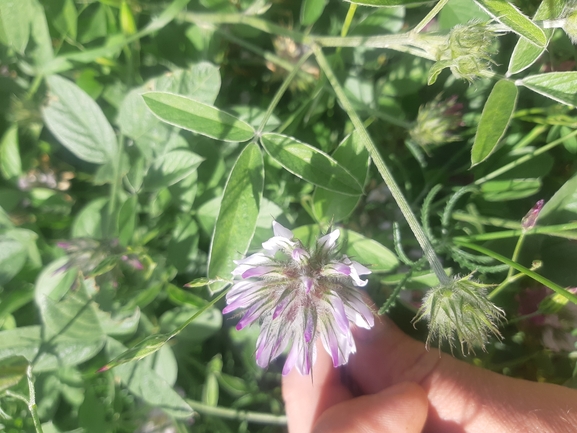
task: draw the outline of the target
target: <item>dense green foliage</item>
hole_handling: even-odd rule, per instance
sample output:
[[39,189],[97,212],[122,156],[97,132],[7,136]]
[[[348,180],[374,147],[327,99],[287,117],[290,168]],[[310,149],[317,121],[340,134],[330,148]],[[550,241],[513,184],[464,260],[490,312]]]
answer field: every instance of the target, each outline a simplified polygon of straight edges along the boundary
[[[305,243],[335,225],[342,227],[342,250],[372,270],[368,289],[381,313],[388,312],[402,328],[426,341],[426,322],[411,326],[425,293],[461,292],[451,276],[473,274],[479,283],[460,283],[470,291],[480,321],[501,317],[491,302],[503,310],[509,322],[491,324],[488,335],[471,333],[460,314],[453,322],[430,322],[431,336],[484,346],[464,359],[507,375],[576,386],[577,296],[570,288],[577,286],[577,114],[576,29],[577,3],[563,0],[442,0],[434,4],[411,0],[305,0],[301,2],[258,0],[0,0],[0,429],[9,432],[147,432],[171,425],[177,432],[283,431],[284,417],[280,386],[281,361],[262,371],[253,360],[258,327],[235,331],[236,318],[220,314],[234,263],[271,236],[272,219],[278,219]],[[540,198],[546,201],[536,220],[525,216]]]

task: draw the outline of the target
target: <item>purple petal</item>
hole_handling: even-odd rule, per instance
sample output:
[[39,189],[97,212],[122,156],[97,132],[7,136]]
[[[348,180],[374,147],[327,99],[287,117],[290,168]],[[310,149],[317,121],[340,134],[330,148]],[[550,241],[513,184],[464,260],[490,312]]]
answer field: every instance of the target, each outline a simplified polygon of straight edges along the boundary
[[269,266],[259,266],[247,270],[242,274],[242,278],[245,279],[266,274],[273,270],[273,268]]
[[298,352],[297,344],[293,342],[293,345],[287,357],[282,371],[282,375],[285,376],[290,372],[295,365],[297,360]]
[[348,333],[350,328],[349,321],[346,315],[344,305],[341,299],[337,296],[330,296],[329,301],[332,307],[331,311],[339,328],[342,333]]
[[312,341],[314,332],[314,321],[312,315],[310,311],[309,310],[306,314],[306,320],[304,334],[305,341],[306,343],[310,343]]
[[260,317],[262,311],[258,308],[261,306],[257,304],[250,307],[241,319],[236,326],[236,330],[240,330],[251,324]]
[[241,275],[249,269],[257,266],[266,265],[272,265],[273,263],[270,258],[261,253],[256,253],[244,259],[240,260],[235,260],[234,263],[238,265],[231,273],[234,276]]
[[302,276],[301,279],[302,284],[304,285],[306,294],[308,294],[314,285],[314,281],[312,278],[304,276]]
[[276,319],[284,310],[287,305],[293,298],[292,296],[288,295],[281,297],[281,298],[275,309],[273,313],[272,320]]
[[349,276],[351,273],[351,267],[341,263],[338,263],[333,266],[333,269],[339,273]]
[[294,260],[300,263],[301,262],[306,258],[307,258],[311,257],[309,255],[304,249],[300,248],[296,248],[292,251],[291,255],[293,259]]

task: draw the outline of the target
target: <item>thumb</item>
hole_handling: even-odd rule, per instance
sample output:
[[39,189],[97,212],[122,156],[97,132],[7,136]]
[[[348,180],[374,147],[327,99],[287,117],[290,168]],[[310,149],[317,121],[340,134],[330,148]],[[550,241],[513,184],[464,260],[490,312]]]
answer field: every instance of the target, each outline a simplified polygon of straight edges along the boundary
[[421,433],[427,418],[428,406],[427,395],[423,389],[415,383],[403,382],[390,387],[378,393],[359,397],[334,405],[323,413],[319,418],[313,429],[313,433],[387,433],[392,432]]

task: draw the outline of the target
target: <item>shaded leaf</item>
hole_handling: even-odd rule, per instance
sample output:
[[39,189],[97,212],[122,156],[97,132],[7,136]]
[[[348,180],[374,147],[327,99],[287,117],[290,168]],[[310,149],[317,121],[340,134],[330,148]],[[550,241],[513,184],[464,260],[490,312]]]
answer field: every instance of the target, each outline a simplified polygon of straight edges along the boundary
[[188,150],[174,150],[161,155],[155,159],[147,174],[144,179],[143,187],[147,190],[156,190],[168,187],[178,182],[186,177],[196,170],[196,169],[204,159],[198,155]]
[[25,357],[20,355],[14,355],[0,360],[0,393],[9,388],[17,384],[26,374],[29,363]]

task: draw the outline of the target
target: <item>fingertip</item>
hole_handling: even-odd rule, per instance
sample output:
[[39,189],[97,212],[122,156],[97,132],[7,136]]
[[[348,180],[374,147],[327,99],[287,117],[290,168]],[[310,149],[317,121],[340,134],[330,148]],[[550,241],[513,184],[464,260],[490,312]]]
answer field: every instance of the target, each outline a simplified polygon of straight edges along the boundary
[[335,405],[326,411],[319,419],[313,430],[314,433],[338,433],[362,431],[368,433],[389,433],[402,431],[408,433],[421,433],[426,421],[428,410],[428,400],[425,392],[417,383],[403,382],[386,389],[378,393],[364,396]]

